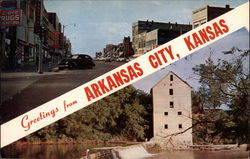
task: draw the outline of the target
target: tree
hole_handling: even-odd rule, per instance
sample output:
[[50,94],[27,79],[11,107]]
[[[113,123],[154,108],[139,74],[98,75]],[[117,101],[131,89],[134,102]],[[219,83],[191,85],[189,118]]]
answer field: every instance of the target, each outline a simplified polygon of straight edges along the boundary
[[128,86],[105,98],[96,102],[77,112],[72,114],[67,117],[60,120],[55,123],[40,130],[26,138],[23,140],[34,141],[74,141],[97,140],[108,140],[117,137],[124,137],[131,140],[144,140],[149,129],[148,122],[148,111],[150,96],[138,90],[131,86]]
[[[224,52],[225,57],[224,59],[220,59],[216,62],[212,59],[212,55],[206,60],[205,64],[201,64],[193,68],[195,74],[197,74],[200,78],[201,87],[199,89],[197,93],[201,99],[200,102],[202,102],[203,107],[209,110],[213,110],[215,111],[206,114],[206,116],[199,120],[203,120],[207,128],[205,133],[209,132],[210,135],[220,135],[221,138],[229,140],[232,142],[242,143],[246,143],[248,139],[248,122],[250,113],[249,104],[249,74],[248,70],[249,64],[249,50],[241,50],[234,46],[231,50]],[[223,105],[228,107],[229,109],[226,111],[217,110]]]

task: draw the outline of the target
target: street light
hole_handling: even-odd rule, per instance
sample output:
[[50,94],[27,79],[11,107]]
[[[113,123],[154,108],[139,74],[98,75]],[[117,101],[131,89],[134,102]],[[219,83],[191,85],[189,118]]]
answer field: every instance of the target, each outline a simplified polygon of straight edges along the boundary
[[[76,24],[74,23],[70,23],[72,24],[63,25],[63,37],[64,35],[65,26],[66,27],[71,25],[75,25],[73,26],[76,27]],[[62,48],[64,52],[64,37],[63,38],[63,48]],[[65,56],[66,56],[66,55],[65,54]]]
[[74,23],[70,23],[72,24],[63,25],[63,33],[64,35],[64,31],[65,27],[72,25],[74,25],[75,28],[76,26],[76,24]]
[[[7,27],[0,27],[0,33],[1,37],[0,42],[1,40],[0,46],[1,44],[0,56],[0,60],[1,58],[2,60],[5,53],[6,48],[5,50],[5,48],[6,30]],[[1,72],[1,68],[2,68],[1,66],[0,70]]]
[[43,68],[42,64],[43,58],[42,50],[43,42],[42,37],[44,36],[45,32],[45,28],[43,25],[41,28],[40,40],[39,51],[39,62],[38,69],[38,73],[40,74],[44,73],[43,72],[42,66]]

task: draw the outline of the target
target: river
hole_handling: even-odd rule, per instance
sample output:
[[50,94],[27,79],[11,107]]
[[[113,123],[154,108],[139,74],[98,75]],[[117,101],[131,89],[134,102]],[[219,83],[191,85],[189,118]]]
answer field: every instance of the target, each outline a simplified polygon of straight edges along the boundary
[[64,145],[66,144],[58,145],[30,145],[18,144],[16,145],[12,145],[8,146],[1,150],[2,156],[4,158],[16,158],[35,159],[73,159],[82,157],[84,153],[87,149],[90,149],[90,153],[93,153],[98,151],[92,148],[98,147],[102,147],[104,145],[95,145],[75,144],[70,144]]
[[196,150],[192,151],[192,150],[173,151],[166,151],[157,155],[153,157],[147,158],[148,159],[248,159],[248,152],[242,149],[240,150],[229,150],[211,151],[202,151]]
[[[88,145],[84,144],[52,145],[24,145],[18,144],[16,145],[11,145],[1,149],[1,157],[6,158],[14,158],[37,159],[71,159],[80,158],[87,149],[90,149],[90,154],[100,150],[93,149],[97,147],[112,146],[116,145]],[[147,157],[147,159],[248,159],[248,153],[245,149],[241,148],[240,149],[234,150],[207,151],[191,150],[169,151],[161,152],[163,153],[156,154],[151,157]]]

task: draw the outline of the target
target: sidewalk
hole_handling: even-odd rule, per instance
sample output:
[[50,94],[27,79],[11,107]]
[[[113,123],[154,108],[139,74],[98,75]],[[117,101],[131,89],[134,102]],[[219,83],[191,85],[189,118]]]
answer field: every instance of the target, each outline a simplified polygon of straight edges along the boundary
[[23,66],[20,68],[15,68],[17,69],[13,72],[14,71],[2,71],[1,74],[1,78],[15,78],[20,77],[24,76],[22,77],[33,76],[41,76],[51,74],[54,72],[58,72],[59,71],[58,66],[56,63],[52,63],[50,67],[48,63],[43,63],[43,70],[42,68],[43,73],[41,74],[38,73],[38,66],[32,66],[34,65],[30,66],[30,65]]
[[66,72],[64,71],[57,72],[59,71],[57,65],[53,65],[53,67],[50,71],[48,68],[48,66],[44,65],[43,70],[45,71],[41,74],[40,75],[37,71],[37,68],[32,67],[28,67],[27,69],[27,66],[20,69],[15,72],[1,72],[1,95],[0,104],[9,99],[10,100],[13,98],[11,97],[18,93],[21,93],[21,91],[32,84],[37,81],[41,78],[48,75],[62,74]]

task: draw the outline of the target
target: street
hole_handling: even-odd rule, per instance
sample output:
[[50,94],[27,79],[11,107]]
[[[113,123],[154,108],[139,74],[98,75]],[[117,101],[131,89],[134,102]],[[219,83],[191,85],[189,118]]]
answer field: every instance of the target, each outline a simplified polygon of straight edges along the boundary
[[[31,73],[7,73],[1,76],[1,90],[3,98],[3,101],[0,107],[0,120],[2,124],[30,110],[63,94],[91,80],[119,66],[123,64],[122,62],[108,62],[96,61],[96,67],[92,69],[62,70],[58,72],[45,73],[41,75],[35,72]],[[7,92],[11,92],[8,95]]]

